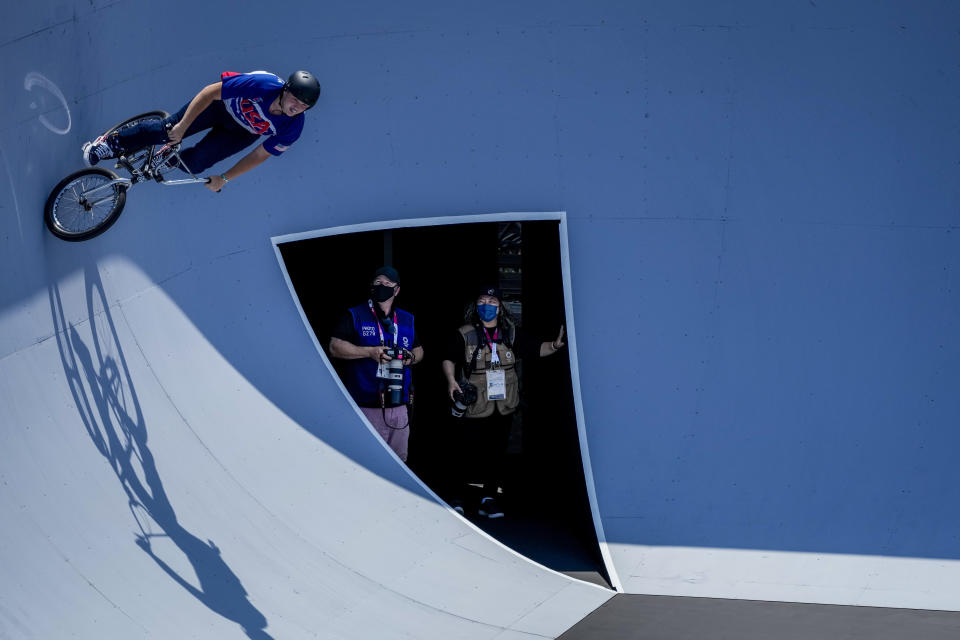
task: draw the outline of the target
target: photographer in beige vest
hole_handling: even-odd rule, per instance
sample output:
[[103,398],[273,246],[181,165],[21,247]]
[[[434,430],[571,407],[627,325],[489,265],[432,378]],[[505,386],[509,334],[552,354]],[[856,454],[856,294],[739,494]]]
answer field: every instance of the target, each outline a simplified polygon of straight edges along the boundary
[[[488,518],[501,518],[504,514],[497,498],[514,413],[518,407],[520,393],[516,362],[524,357],[542,357],[554,354],[564,347],[564,330],[561,325],[557,338],[551,341],[537,342],[524,336],[510,312],[503,304],[501,291],[495,287],[485,287],[467,309],[465,323],[452,337],[446,348],[442,365],[448,386],[448,396],[453,404],[451,412],[455,419],[453,428],[459,431],[460,446],[473,448],[480,456],[482,472],[483,489],[477,515]],[[464,514],[462,494],[465,478],[453,483],[451,506]]]

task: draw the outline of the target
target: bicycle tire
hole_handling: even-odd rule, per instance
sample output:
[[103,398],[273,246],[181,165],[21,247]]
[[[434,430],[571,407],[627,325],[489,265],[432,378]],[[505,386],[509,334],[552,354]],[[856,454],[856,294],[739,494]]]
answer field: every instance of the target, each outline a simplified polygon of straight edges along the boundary
[[44,218],[46,225],[52,234],[65,241],[84,241],[100,235],[116,222],[123,210],[126,196],[126,187],[122,185],[112,185],[112,195],[100,202],[92,204],[84,201],[84,191],[118,178],[117,174],[104,168],[94,167],[80,170],[69,175],[59,182],[50,193],[44,208]]
[[104,135],[109,135],[124,127],[146,118],[152,118],[156,117],[164,119],[170,116],[166,111],[160,110],[155,110],[136,115],[121,122],[107,130]]
[[[112,127],[105,132],[104,137],[112,134],[124,127],[132,125],[144,119],[165,119],[170,115],[164,110],[156,110],[147,112],[134,116],[123,121]],[[148,145],[142,148],[125,150],[125,155],[129,157],[133,157],[140,153],[143,149],[149,149],[148,156],[154,155],[156,145]]]

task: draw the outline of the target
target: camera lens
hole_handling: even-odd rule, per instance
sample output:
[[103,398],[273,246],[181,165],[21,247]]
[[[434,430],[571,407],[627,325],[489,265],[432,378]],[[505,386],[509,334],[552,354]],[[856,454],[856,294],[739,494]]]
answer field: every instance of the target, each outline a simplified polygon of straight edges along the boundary
[[390,406],[399,406],[402,402],[403,377],[404,377],[402,356],[395,349],[391,348],[386,350],[386,355],[393,358],[386,363],[386,384],[387,400]]
[[462,417],[469,406],[474,404],[477,400],[476,389],[472,384],[465,382],[460,384],[462,391],[453,391],[454,404],[451,408],[451,414],[455,417]]

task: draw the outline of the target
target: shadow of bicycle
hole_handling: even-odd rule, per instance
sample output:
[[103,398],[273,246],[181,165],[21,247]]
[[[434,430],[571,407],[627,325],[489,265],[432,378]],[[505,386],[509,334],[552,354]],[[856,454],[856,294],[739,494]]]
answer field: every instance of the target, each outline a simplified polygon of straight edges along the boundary
[[[267,624],[265,616],[250,602],[240,580],[224,560],[219,549],[212,540],[203,541],[180,525],[175,512],[166,494],[148,443],[147,427],[98,270],[95,266],[86,268],[86,318],[75,325],[68,322],[58,286],[54,283],[48,290],[58,347],[66,379],[82,422],[94,446],[111,466],[128,498],[128,505],[139,530],[134,541],[172,579],[212,611],[241,626],[248,637],[257,640],[273,640],[265,631]],[[197,587],[181,575],[154,551],[151,538],[168,538],[188,559],[196,575]],[[87,329],[90,337],[85,341],[80,331]]]

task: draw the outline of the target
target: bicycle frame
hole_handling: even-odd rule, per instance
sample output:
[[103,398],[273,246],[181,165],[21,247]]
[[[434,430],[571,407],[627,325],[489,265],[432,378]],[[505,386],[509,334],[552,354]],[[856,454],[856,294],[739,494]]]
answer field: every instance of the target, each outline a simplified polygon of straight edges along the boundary
[[160,183],[166,185],[177,185],[203,183],[208,183],[210,179],[198,177],[193,174],[182,160],[179,153],[180,147],[180,142],[174,148],[172,156],[176,158],[177,164],[189,174],[192,178],[186,178],[170,180],[165,179],[161,173],[157,171]]
[[[146,152],[150,147],[136,151],[131,157],[121,156],[117,159],[116,168],[126,169],[131,175],[130,179],[120,178],[98,187],[91,192],[116,184],[124,184],[128,187],[139,182],[151,179],[161,184],[171,186],[188,184],[207,183],[211,181],[207,178],[198,177],[191,172],[180,156],[180,142],[173,147],[171,157],[176,158],[176,166],[187,172],[192,177],[188,178],[168,180],[164,178],[164,172],[158,167],[152,167],[151,163],[155,154]],[[144,155],[141,163],[137,157],[142,153]],[[135,161],[140,167],[134,166]]]

